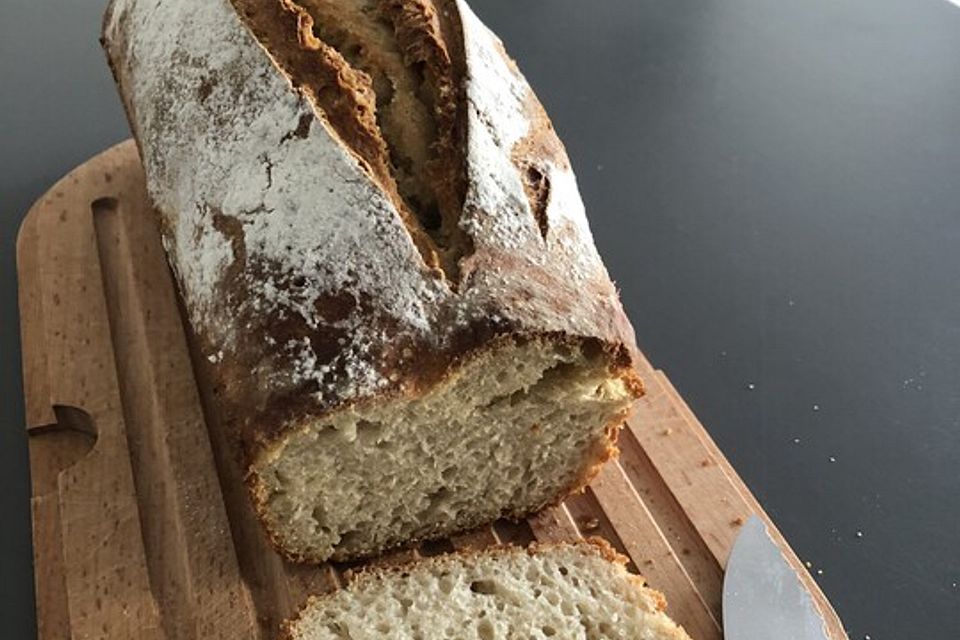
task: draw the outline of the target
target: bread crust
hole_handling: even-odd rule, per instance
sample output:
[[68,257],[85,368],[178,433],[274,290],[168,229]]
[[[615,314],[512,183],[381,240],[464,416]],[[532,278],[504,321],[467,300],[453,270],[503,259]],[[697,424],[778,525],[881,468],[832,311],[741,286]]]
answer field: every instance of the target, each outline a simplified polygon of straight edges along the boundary
[[[467,239],[455,274],[445,273],[423,248],[425,232],[413,227],[380,174],[331,120],[314,94],[281,65],[271,43],[257,38],[229,0],[112,0],[104,19],[103,42],[141,154],[164,241],[189,320],[217,398],[221,419],[240,446],[255,504],[262,517],[264,499],[255,475],[262,459],[306,419],[315,420],[360,404],[422,395],[451,375],[462,362],[506,340],[541,340],[603,351],[611,372],[638,398],[643,388],[630,363],[635,341],[615,288],[595,248],[568,159],[539,102],[498,41],[461,0],[418,0],[419,4],[438,6],[461,27],[431,37],[464,39],[446,43],[463,75],[463,207],[456,226]],[[555,498],[584,487],[615,450],[618,423],[606,425],[607,441],[583,475]],[[290,559],[312,561],[286,549],[281,531],[268,532],[275,546]]]

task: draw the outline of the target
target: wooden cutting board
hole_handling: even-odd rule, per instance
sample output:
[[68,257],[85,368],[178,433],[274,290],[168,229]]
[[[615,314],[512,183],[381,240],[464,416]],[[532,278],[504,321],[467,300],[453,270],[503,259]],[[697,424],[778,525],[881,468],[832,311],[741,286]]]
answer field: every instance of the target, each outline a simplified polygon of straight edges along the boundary
[[[145,193],[143,175],[133,142],[127,141],[86,162],[55,185],[29,212],[18,236],[18,267],[28,439],[32,474],[32,512],[39,636],[45,640],[68,638],[269,640],[309,594],[335,589],[352,565],[292,566],[272,552],[251,512],[237,466],[206,384],[205,360],[195,358],[182,323],[175,290]],[[838,618],[808,573],[663,373],[644,360],[639,367],[648,391],[620,439],[621,457],[607,465],[586,492],[523,523],[500,522],[472,533],[392,554],[381,562],[507,542],[574,539],[582,535],[601,535],[631,559],[631,568],[668,597],[670,614],[697,640],[720,639],[722,572],[740,525],[754,512],[765,518],[783,552],[815,596],[834,640],[847,638]]]

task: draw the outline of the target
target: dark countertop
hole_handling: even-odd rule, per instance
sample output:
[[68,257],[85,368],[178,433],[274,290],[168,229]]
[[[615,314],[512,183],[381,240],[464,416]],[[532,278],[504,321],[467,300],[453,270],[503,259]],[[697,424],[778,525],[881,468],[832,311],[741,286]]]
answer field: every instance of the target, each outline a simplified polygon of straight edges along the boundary
[[[502,37],[545,103],[573,158],[598,244],[622,292],[643,349],[655,364],[664,368],[803,559],[807,560],[855,639],[954,639],[960,632],[960,197],[960,9],[942,0],[812,0],[789,3],[754,0],[669,1],[629,0],[475,0],[475,9]],[[0,433],[0,514],[0,618],[5,639],[34,635],[27,462],[20,380],[13,241],[20,219],[33,200],[71,167],[127,136],[126,125],[96,39],[104,0],[4,0],[0,6],[0,87],[0,392],[6,401]]]

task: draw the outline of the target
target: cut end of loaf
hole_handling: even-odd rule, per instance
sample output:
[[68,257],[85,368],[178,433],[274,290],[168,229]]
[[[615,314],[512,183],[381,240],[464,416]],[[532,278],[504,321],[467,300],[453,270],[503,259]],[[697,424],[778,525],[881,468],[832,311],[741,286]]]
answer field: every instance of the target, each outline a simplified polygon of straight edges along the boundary
[[276,545],[294,559],[316,562],[364,557],[415,540],[446,536],[505,516],[521,517],[557,501],[586,483],[615,451],[614,438],[639,391],[636,374],[613,355],[593,344],[544,337],[524,340],[506,339],[466,360],[439,383],[419,395],[394,398],[305,420],[259,457],[251,469],[257,506]]
[[387,637],[408,638],[455,638],[467,640],[495,640],[520,637],[543,640],[551,638],[677,640],[690,640],[686,633],[664,613],[662,595],[645,587],[641,578],[627,573],[623,559],[601,540],[571,544],[534,545],[527,549],[500,546],[480,553],[463,553],[431,558],[414,565],[364,572],[345,589],[309,601],[297,618],[286,625],[285,640],[357,640]]

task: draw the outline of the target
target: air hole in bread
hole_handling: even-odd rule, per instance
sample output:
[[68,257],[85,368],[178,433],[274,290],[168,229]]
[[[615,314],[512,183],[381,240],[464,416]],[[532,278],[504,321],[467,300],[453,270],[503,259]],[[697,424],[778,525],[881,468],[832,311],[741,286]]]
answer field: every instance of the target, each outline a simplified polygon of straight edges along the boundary
[[363,536],[359,531],[350,531],[343,533],[340,537],[340,543],[345,546],[351,546],[355,544],[357,540],[361,540]]
[[498,588],[496,581],[484,579],[486,580],[476,580],[470,583],[470,591],[474,593],[489,595],[496,595]]
[[452,577],[448,575],[443,575],[440,579],[438,583],[441,593],[445,595],[449,595],[453,590],[455,585],[455,581]]
[[477,626],[477,631],[478,635],[481,640],[494,640],[495,636],[495,631],[493,626],[489,620],[481,620]]

